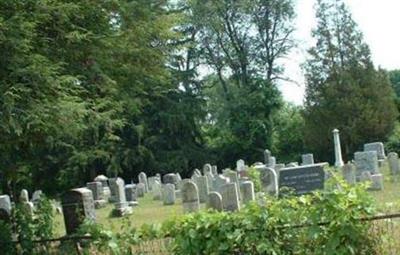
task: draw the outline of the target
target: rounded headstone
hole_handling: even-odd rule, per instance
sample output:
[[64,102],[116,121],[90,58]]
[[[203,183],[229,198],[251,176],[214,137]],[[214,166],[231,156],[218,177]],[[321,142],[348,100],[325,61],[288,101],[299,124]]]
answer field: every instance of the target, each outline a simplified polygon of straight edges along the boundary
[[196,185],[193,181],[188,180],[183,182],[181,193],[184,213],[188,213],[197,212],[200,208],[198,189]]
[[221,195],[217,192],[210,192],[208,195],[207,204],[207,208],[216,210],[217,211],[221,211],[223,210],[222,203],[222,199]]

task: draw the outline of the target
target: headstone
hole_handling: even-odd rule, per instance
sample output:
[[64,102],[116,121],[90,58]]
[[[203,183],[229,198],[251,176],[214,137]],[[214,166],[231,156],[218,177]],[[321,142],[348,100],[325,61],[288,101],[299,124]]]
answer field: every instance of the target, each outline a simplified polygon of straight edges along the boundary
[[152,187],[153,200],[161,200],[162,195],[161,188],[161,183],[157,180],[156,179]]
[[207,173],[212,174],[212,166],[209,164],[205,164],[203,167],[203,175],[206,175]]
[[216,210],[217,211],[221,211],[223,210],[222,203],[222,199],[221,195],[217,192],[211,192],[208,194],[207,205],[206,203],[207,208]]
[[177,189],[178,182],[178,178],[175,173],[170,173],[163,176],[163,182],[164,184],[171,183],[169,184],[174,184],[176,189]]
[[288,168],[289,167],[298,167],[299,166],[298,162],[292,162],[288,163],[286,167]]
[[111,195],[111,191],[108,182],[108,177],[107,177],[104,175],[99,175],[93,180],[96,182],[101,182],[103,189],[103,196],[105,201],[111,200],[110,199]]
[[182,201],[184,213],[188,213],[197,212],[200,208],[198,189],[195,183],[191,181],[185,181],[182,186],[181,195],[182,193]]
[[262,190],[265,192],[267,192],[272,195],[277,195],[278,193],[278,177],[275,170],[264,165],[258,165],[260,166],[255,166],[255,170],[259,171],[260,175]]
[[267,167],[273,168],[274,169],[276,165],[276,158],[272,156],[269,158],[269,161],[267,165]]
[[281,169],[279,177],[279,187],[282,192],[282,187],[285,187],[293,190],[295,195],[301,195],[306,194],[319,189],[324,189],[325,179],[325,173],[324,169],[326,165],[325,163],[316,164],[307,166],[292,167]]
[[352,185],[356,183],[356,179],[355,166],[350,162],[349,162],[343,166],[342,170],[342,174],[344,179],[347,183]]
[[22,189],[20,193],[20,197],[19,199],[21,203],[25,203],[29,202],[29,195],[27,190],[26,189]]
[[40,200],[42,195],[43,195],[43,192],[41,190],[37,190],[33,192],[31,202],[35,203]]
[[236,163],[236,171],[241,172],[241,171],[245,171],[246,170],[245,161],[241,159],[239,159]]
[[196,175],[197,176],[201,176],[202,175],[200,170],[199,169],[195,169],[193,172],[192,176]]
[[213,181],[213,185],[214,191],[221,192],[221,187],[230,182],[230,180],[224,176],[222,175],[219,175],[215,176],[215,177]]
[[222,205],[224,210],[227,211],[236,211],[240,209],[239,199],[238,195],[237,184],[234,182],[230,183],[227,183],[221,187]]
[[370,143],[364,144],[364,151],[376,151],[378,159],[381,160],[381,159],[385,159],[386,157],[383,143],[381,142],[373,142],[375,143]]
[[104,207],[106,205],[106,201],[104,198],[104,190],[101,182],[90,182],[85,186],[92,191],[95,207],[97,209]]
[[171,205],[175,204],[176,198],[175,191],[175,187],[173,184],[167,183],[169,184],[164,184],[163,187],[162,191],[163,203],[165,205]]
[[114,205],[115,206],[114,211],[114,215],[119,216],[123,216],[132,213],[132,209],[129,205],[126,199],[125,188],[125,184],[124,180],[118,177],[115,181],[116,187],[117,187],[115,191],[115,200],[116,198]]
[[138,183],[136,186],[136,191],[137,197],[144,197],[145,193],[145,184],[143,183]]
[[134,206],[138,205],[137,199],[136,188],[136,184],[127,184],[129,185],[125,185],[125,192],[126,200],[129,206]]
[[399,179],[397,177],[400,175],[400,171],[399,160],[398,154],[394,152],[392,152],[388,154],[388,160],[390,171],[391,174],[396,177],[395,179]]
[[218,170],[216,165],[212,165],[212,167],[211,171],[212,175],[215,175],[213,176],[218,175]]
[[64,220],[66,229],[68,235],[76,233],[82,223],[87,220],[91,221],[95,221],[96,217],[94,204],[92,192],[86,188],[77,188],[66,192],[62,198],[62,208],[64,216]]
[[138,177],[139,183],[143,183],[144,185],[144,191],[146,194],[149,190],[148,185],[147,176],[144,172],[140,172],[142,173],[139,173]]
[[373,190],[378,190],[376,191],[383,190],[384,188],[384,179],[382,174],[378,173],[379,174],[375,174],[371,175],[371,180],[372,184],[370,188]]
[[345,164],[344,163],[342,159],[342,156],[340,140],[339,130],[337,129],[332,130],[334,141],[335,160],[335,166],[337,167],[341,167]]
[[11,216],[12,208],[11,201],[9,195],[0,195],[0,220],[2,220],[8,222],[11,220]]
[[375,174],[379,172],[378,162],[377,153],[376,151],[367,151],[363,152],[356,152],[354,155],[354,159],[357,171],[357,175],[360,176],[362,172],[366,171],[372,173],[370,174]]
[[243,203],[246,204],[255,199],[254,186],[254,185],[252,181],[245,181],[240,184],[240,190]]
[[209,190],[208,185],[207,176],[197,176],[199,177],[194,177],[193,180],[196,185],[198,189],[199,195],[199,199],[200,203],[205,203],[207,200]]
[[176,187],[174,186],[176,190],[180,190],[181,189],[182,179],[180,174],[178,173],[176,173],[177,182]]
[[264,149],[264,161],[265,165],[268,165],[270,161],[271,153],[267,148],[265,151]]
[[151,177],[150,177],[146,180],[148,180],[148,187],[149,191],[152,191],[154,184],[156,180],[156,178],[157,177],[153,176]]
[[116,196],[117,190],[118,188],[116,183],[117,179],[118,178],[112,178],[108,179],[108,180],[110,192],[109,202],[113,203],[116,202]]
[[233,183],[232,182],[236,183],[239,197],[240,198],[241,196],[239,183],[239,179],[238,172],[231,170],[226,170],[223,175],[229,179],[229,182]]
[[310,165],[314,164],[314,161],[313,154],[309,153],[310,154],[303,154],[302,157],[302,165]]
[[[213,191],[217,191],[216,190],[214,186],[214,179],[215,179],[214,175],[212,175],[211,173],[207,173],[205,176],[207,179],[208,186],[209,192]],[[217,175],[215,175],[215,176],[219,176]]]

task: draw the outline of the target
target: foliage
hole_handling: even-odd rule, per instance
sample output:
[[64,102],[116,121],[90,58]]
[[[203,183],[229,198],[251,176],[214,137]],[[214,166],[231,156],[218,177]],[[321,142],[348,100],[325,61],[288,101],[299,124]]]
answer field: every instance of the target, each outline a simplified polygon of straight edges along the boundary
[[306,73],[306,97],[304,114],[305,122],[305,138],[307,146],[324,161],[332,161],[333,150],[332,141],[332,130],[336,128],[340,129],[342,146],[345,161],[364,143],[371,141],[384,141],[393,128],[397,113],[394,101],[394,94],[385,71],[375,69],[371,60],[371,55],[368,45],[363,41],[363,37],[347,8],[342,1],[334,1],[318,0],[316,15],[318,23],[317,27],[313,32],[313,36],[316,40],[316,45],[309,50],[310,56],[304,66]]
[[400,123],[398,122],[397,122],[394,129],[390,135],[387,142],[385,143],[385,147],[388,152],[393,152],[400,153]]
[[247,174],[250,179],[253,182],[254,186],[254,190],[257,194],[257,192],[261,192],[261,187],[262,189],[261,182],[260,173],[256,168],[252,167],[251,167],[247,170]]

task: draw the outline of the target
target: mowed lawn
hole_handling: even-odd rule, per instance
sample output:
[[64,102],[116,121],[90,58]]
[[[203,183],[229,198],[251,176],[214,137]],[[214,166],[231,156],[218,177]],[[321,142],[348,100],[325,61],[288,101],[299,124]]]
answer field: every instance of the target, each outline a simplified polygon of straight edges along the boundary
[[[144,224],[162,223],[163,221],[177,217],[183,214],[183,210],[181,200],[177,198],[176,205],[164,206],[160,200],[153,200],[151,193],[147,193],[144,198],[139,198],[139,205],[133,208],[133,214],[123,217],[111,217],[110,215],[113,208],[113,204],[109,204],[104,208],[96,210],[97,223],[101,224],[107,229],[117,232],[121,231],[124,227],[139,227]],[[380,169],[385,175],[384,191],[372,191],[370,192],[378,208],[379,213],[400,213],[400,180],[395,182],[389,174],[389,170],[387,164]],[[61,236],[65,235],[65,229],[62,215],[57,213],[55,220],[55,233],[57,236]]]

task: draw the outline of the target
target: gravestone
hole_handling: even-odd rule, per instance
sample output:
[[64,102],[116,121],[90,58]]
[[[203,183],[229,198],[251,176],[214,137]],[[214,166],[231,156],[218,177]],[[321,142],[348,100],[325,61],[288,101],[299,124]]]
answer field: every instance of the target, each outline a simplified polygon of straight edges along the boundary
[[218,170],[216,165],[212,165],[212,167],[211,171],[212,175],[215,175],[213,176],[218,175]]
[[208,197],[206,207],[210,209],[213,209],[217,211],[221,211],[223,210],[222,203],[222,199],[221,195],[217,192],[210,192],[208,195]]
[[109,178],[108,180],[110,192],[109,202],[113,203],[116,202],[116,196],[118,187],[116,182],[117,180],[117,178]]
[[298,167],[299,166],[298,162],[292,162],[288,163],[286,167],[288,168],[289,167]]
[[196,185],[193,181],[185,181],[182,186],[182,190],[181,190],[183,209],[184,213],[188,213],[197,212],[200,208],[198,189]]
[[278,193],[278,177],[275,170],[264,165],[259,165],[255,166],[255,168],[260,174],[260,178],[262,189],[263,191],[268,193],[272,195],[277,195]]
[[344,179],[347,183],[352,185],[356,183],[356,179],[355,166],[350,162],[349,162],[343,166],[342,170],[342,174]]
[[309,153],[310,154],[303,154],[302,157],[302,165],[310,165],[314,164],[314,161],[313,154]]
[[[204,176],[208,179],[207,180],[209,192],[214,191],[216,191],[214,184],[214,180],[215,178],[213,174],[212,176],[212,174],[208,173]],[[215,176],[219,176],[217,175],[215,175]]]
[[113,214],[116,216],[120,217],[132,213],[132,209],[129,205],[126,199],[125,188],[125,183],[123,179],[118,177],[115,181],[116,187],[117,187],[115,191],[115,198]]
[[363,152],[358,152],[354,153],[354,159],[357,171],[357,176],[360,176],[362,172],[366,171],[372,173],[370,174],[374,174],[379,173],[378,161],[377,152],[375,151],[367,151]]
[[276,158],[272,156],[269,158],[269,161],[267,165],[267,167],[273,168],[274,169],[276,165]]
[[370,143],[364,144],[364,150],[365,152],[370,151],[375,151],[377,154],[378,159],[381,160],[386,158],[384,147],[383,143],[379,142],[373,142],[375,143]]
[[207,200],[209,189],[208,187],[207,176],[200,176],[198,177],[194,177],[193,180],[196,185],[198,189],[199,195],[199,199],[200,203],[205,203]]
[[20,202],[25,203],[29,202],[29,195],[27,190],[26,189],[22,189],[20,193],[20,197],[19,198]]
[[398,154],[394,152],[392,152],[388,154],[388,161],[391,175],[397,177],[394,179],[398,179],[398,175],[400,175],[400,171],[399,160]]
[[85,186],[92,191],[95,207],[97,209],[104,207],[106,205],[106,201],[104,198],[104,190],[101,182],[90,182]]
[[278,174],[281,169],[285,168],[285,164],[276,164],[275,167],[275,171],[276,171],[278,175],[280,174]]
[[19,202],[20,200],[22,210],[24,210],[24,212],[31,216],[33,216],[34,212],[34,205],[33,203],[29,201],[29,195],[27,190],[26,189],[22,189],[20,193]]
[[335,158],[335,167],[339,168],[343,167],[344,163],[342,157],[341,145],[340,138],[340,133],[338,129],[335,129],[332,131],[333,135],[334,144]]
[[253,182],[251,181],[245,181],[240,184],[240,190],[243,203],[244,204],[246,204],[255,199],[254,186]]
[[264,151],[264,161],[265,165],[268,165],[270,161],[271,156],[271,152],[267,149],[265,150]]
[[383,190],[384,188],[384,179],[382,174],[379,173],[371,175],[371,181],[372,183],[370,189],[373,190],[378,190],[376,191]]
[[238,195],[237,184],[234,182],[230,183],[228,183],[222,186],[221,189],[222,204],[223,210],[228,211],[232,211],[230,212],[236,211],[240,209],[239,199]]
[[143,183],[144,185],[144,191],[146,194],[149,190],[148,185],[147,175],[143,172],[139,173],[138,177],[139,183]]
[[153,177],[150,177],[146,180],[148,180],[148,190],[151,191],[152,191],[154,184],[157,179],[155,176],[151,176]]
[[163,176],[163,182],[164,184],[171,183],[169,184],[174,184],[176,189],[177,189],[178,181],[178,176],[177,178],[176,174],[172,173],[169,173]]
[[143,183],[138,183],[136,186],[136,191],[137,197],[144,197],[145,193],[145,184]]
[[216,191],[220,193],[221,191],[221,187],[230,182],[230,180],[224,176],[222,175],[218,175],[214,177],[213,184],[214,191]]
[[9,222],[11,219],[12,206],[11,201],[9,195],[0,195],[0,220],[2,220],[6,222]]
[[161,200],[162,195],[161,188],[162,190],[161,186],[161,183],[157,180],[155,180],[155,181],[152,188],[153,200]]
[[295,195],[301,195],[309,193],[316,190],[324,189],[325,179],[325,173],[324,168],[326,165],[326,163],[313,164],[315,165],[304,166],[292,167],[281,169],[279,177],[279,185],[280,191],[284,187],[288,188],[293,190]]
[[134,206],[138,205],[137,199],[136,188],[136,184],[127,184],[129,185],[125,185],[125,194],[126,200],[129,206]]
[[164,184],[162,190],[163,204],[166,205],[171,205],[175,204],[176,198],[175,190],[175,186],[173,184],[167,183],[169,184]]
[[212,171],[212,167],[211,165],[207,163],[207,165],[206,163],[203,167],[203,175],[204,175],[208,174],[206,173],[213,174]]
[[236,163],[236,171],[241,172],[246,170],[245,161],[241,159],[239,159]]
[[62,198],[62,208],[67,235],[70,235],[76,233],[82,223],[87,220],[91,221],[95,221],[96,217],[93,196],[91,190],[84,188],[76,188],[78,189],[73,189],[65,193]]
[[228,178],[230,183],[234,182],[235,184],[236,182],[239,198],[240,200],[241,195],[239,185],[239,177],[237,172],[229,169],[225,171],[224,171],[223,175]]
[[103,175],[98,175],[94,180],[94,182],[101,182],[103,190],[103,196],[105,201],[109,201],[111,196],[111,193],[110,188],[108,182],[108,177],[107,177]]

